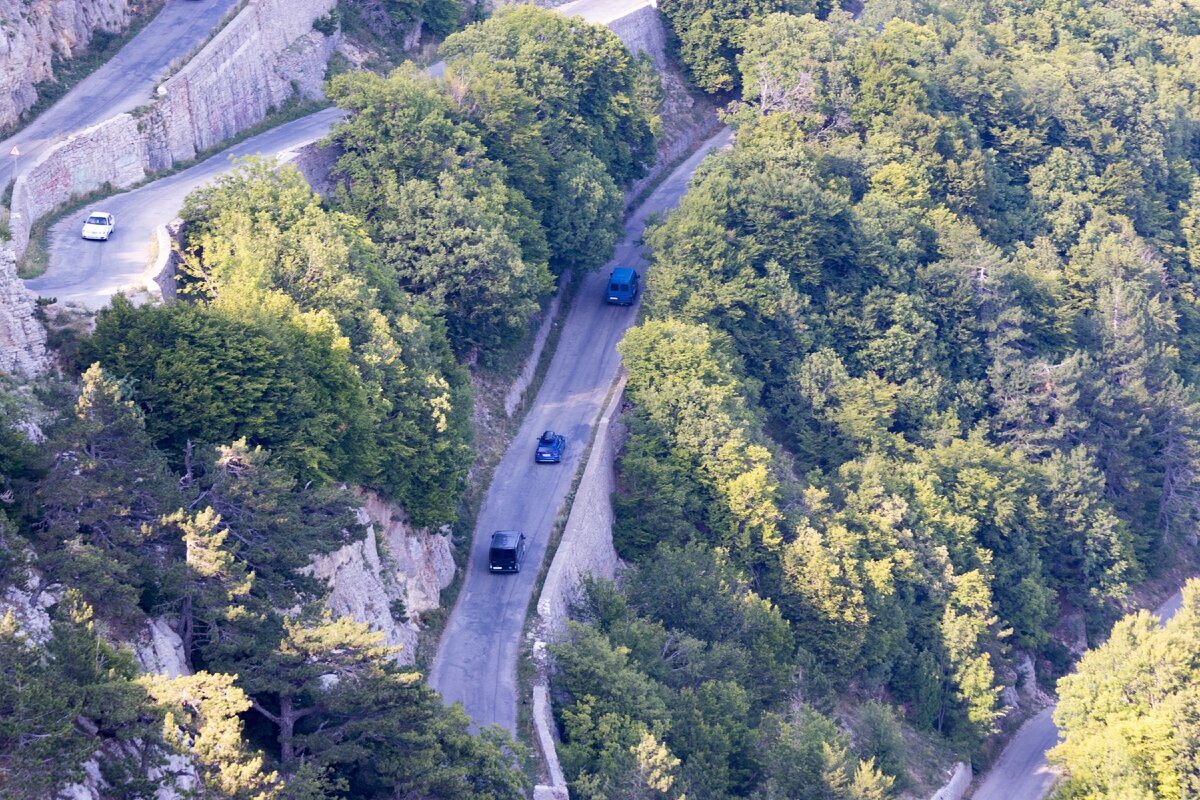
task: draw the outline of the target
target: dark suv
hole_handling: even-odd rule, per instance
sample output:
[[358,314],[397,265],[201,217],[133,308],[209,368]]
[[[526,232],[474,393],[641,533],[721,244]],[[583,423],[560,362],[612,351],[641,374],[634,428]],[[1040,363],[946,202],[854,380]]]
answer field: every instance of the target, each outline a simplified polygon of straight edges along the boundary
[[526,551],[526,538],[524,534],[518,531],[509,530],[493,532],[489,553],[489,572],[508,572],[519,573]]

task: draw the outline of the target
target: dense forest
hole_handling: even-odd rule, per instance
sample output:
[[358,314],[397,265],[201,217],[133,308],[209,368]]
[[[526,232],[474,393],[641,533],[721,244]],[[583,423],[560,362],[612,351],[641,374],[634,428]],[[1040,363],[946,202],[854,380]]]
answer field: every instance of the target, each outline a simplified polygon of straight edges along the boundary
[[[496,729],[473,733],[461,707],[450,708],[366,626],[324,610],[329,587],[306,573],[312,558],[365,536],[354,514],[361,501],[348,487],[361,487],[402,506],[415,525],[436,527],[457,520],[471,454],[469,369],[519,347],[539,305],[564,271],[591,269],[606,260],[619,231],[624,184],[643,175],[654,157],[655,108],[643,90],[648,70],[607,30],[534,8],[508,10],[449,37],[442,46],[447,78],[435,81],[406,66],[387,76],[351,72],[332,79],[328,96],[349,114],[330,135],[342,155],[333,169],[337,189],[319,198],[295,170],[252,158],[186,199],[178,301],[137,307],[119,295],[96,319],[94,333],[59,348],[77,380],[52,379],[34,389],[4,384],[0,394],[0,586],[23,590],[51,614],[50,631],[28,631],[13,614],[0,615],[0,795],[41,800],[81,777],[92,754],[113,797],[148,798],[162,782],[212,798],[519,798],[528,791],[524,748]],[[151,619],[166,619],[180,634],[188,676],[141,676],[125,642]]]
[[[1193,51],[1200,10],[1171,0],[984,0],[867,2],[857,14],[814,3],[663,1],[662,8],[680,59],[697,87],[724,97],[736,145],[705,161],[680,207],[645,236],[652,255],[643,320],[624,340],[628,436],[619,459],[616,547],[631,566],[618,587],[593,583],[578,605],[579,623],[557,648],[556,702],[573,794],[580,797],[857,798],[890,796],[905,788],[904,728],[920,729],[966,758],[981,754],[1006,710],[1000,694],[1018,682],[1020,659],[1032,655],[1047,686],[1070,665],[1065,641],[1100,641],[1125,607],[1132,584],[1191,556],[1200,505],[1200,397],[1197,393],[1200,134]],[[1154,733],[1126,757],[1162,774],[1135,794],[1111,776],[1081,771],[1076,797],[1187,797],[1180,775],[1194,775],[1194,751],[1160,732],[1179,719],[1163,710]],[[1065,685],[1063,761],[1073,769],[1087,758],[1096,707],[1082,677]],[[1119,631],[1114,653],[1140,648],[1147,622]],[[1193,643],[1178,655],[1181,671],[1200,657]]]

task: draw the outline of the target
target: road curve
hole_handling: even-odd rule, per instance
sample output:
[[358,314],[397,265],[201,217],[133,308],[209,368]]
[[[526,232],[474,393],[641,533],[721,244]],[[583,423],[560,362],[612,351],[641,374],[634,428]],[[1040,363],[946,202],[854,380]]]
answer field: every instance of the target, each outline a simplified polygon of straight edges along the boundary
[[334,122],[344,117],[346,112],[330,108],[283,125],[251,138],[188,169],[146,185],[96,202],[95,208],[113,213],[117,224],[111,239],[106,242],[88,241],[81,239],[82,224],[90,208],[65,217],[51,227],[49,237],[49,269],[41,276],[25,281],[26,288],[41,296],[54,297],[61,303],[71,302],[90,309],[103,308],[116,291],[140,288],[147,265],[153,233],[158,226],[167,224],[177,216],[186,196],[218,175],[233,169],[233,158],[255,154],[273,156],[318,140],[327,135]]
[[[132,109],[150,100],[156,85],[176,60],[190,55],[209,35],[239,0],[167,0],[163,10],[109,61],[90,75],[27,126],[0,143],[0,152],[9,160],[3,175],[3,185],[12,180],[14,168],[23,172],[52,144],[70,134]],[[20,157],[13,159],[8,156],[13,146],[19,147]]]
[[[546,551],[548,535],[568,492],[585,445],[620,366],[616,346],[635,319],[637,309],[604,305],[601,298],[609,271],[614,266],[645,267],[643,248],[638,244],[648,215],[676,207],[694,171],[710,151],[732,140],[727,129],[712,138],[665,180],[625,223],[624,236],[610,264],[586,276],[567,315],[559,341],[544,382],[511,445],[498,466],[479,513],[465,570],[465,581],[444,633],[430,673],[430,682],[449,704],[460,700],[476,725],[497,724],[516,732],[516,668],[522,630],[537,574]],[[530,544],[524,568],[519,574],[492,575],[486,570],[490,534],[497,529],[520,529],[529,537]],[[536,436],[548,428],[565,434],[570,440],[562,465],[538,465],[532,462]]]
[[[1026,722],[1008,744],[997,761],[987,773],[972,796],[973,800],[1041,800],[1050,792],[1061,773],[1046,761],[1046,752],[1058,743],[1058,730],[1052,718],[1055,706],[1050,706]],[[1179,609],[1182,601],[1182,592],[1177,592],[1155,611],[1164,625]]]

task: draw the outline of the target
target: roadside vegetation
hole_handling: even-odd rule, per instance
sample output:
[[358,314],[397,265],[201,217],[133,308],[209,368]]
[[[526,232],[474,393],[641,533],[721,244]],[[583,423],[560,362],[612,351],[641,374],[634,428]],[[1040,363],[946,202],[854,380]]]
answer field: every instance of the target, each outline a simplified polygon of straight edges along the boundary
[[1052,761],[1065,768],[1070,777],[1055,795],[1056,800],[1083,800],[1091,798],[1127,798],[1133,800],[1179,800],[1200,795],[1200,779],[1195,769],[1200,751],[1200,581],[1192,579],[1184,589],[1181,609],[1165,625],[1145,610],[1117,622],[1107,643],[1082,657],[1076,673],[1060,680],[1055,722],[1062,732],[1062,742],[1049,753]]
[[[417,673],[395,666],[396,651],[360,624],[324,612],[328,586],[303,574],[311,558],[362,538],[349,485],[365,487],[403,506],[415,525],[436,527],[455,520],[471,460],[470,365],[500,362],[519,341],[558,273],[592,268],[605,259],[619,229],[623,184],[643,174],[654,156],[649,109],[632,99],[640,68],[611,32],[536,9],[509,10],[447,39],[448,81],[433,81],[405,67],[387,76],[338,75],[328,93],[350,116],[331,135],[346,153],[335,167],[339,188],[322,200],[293,169],[251,158],[186,200],[180,301],[137,307],[119,296],[97,316],[94,332],[59,353],[80,379],[52,381],[42,389],[44,442],[32,443],[6,420],[0,427],[0,583],[47,594],[54,635],[36,639],[15,616],[0,618],[0,778],[6,798],[41,798],[82,775],[82,763],[96,751],[106,781],[125,797],[147,797],[146,770],[178,751],[192,758],[207,796],[237,798],[519,798],[528,790],[523,748],[495,729],[472,734],[461,708],[445,708]],[[135,635],[150,618],[165,618],[179,631],[191,677],[140,678],[129,652],[110,645]]]
[[[619,460],[616,546],[631,566],[619,588],[596,584],[579,607],[580,624],[557,649],[556,704],[573,796],[860,798],[900,794],[908,755],[892,733],[883,751],[833,724],[866,700],[894,725],[913,726],[968,758],[981,759],[1007,710],[1002,694],[1018,695],[1018,664],[1028,654],[1048,684],[1070,663],[1064,640],[1099,643],[1126,607],[1132,584],[1193,558],[1200,493],[1200,397],[1197,393],[1197,117],[1190,49],[1200,14],[1171,2],[868,2],[860,17],[819,5],[679,4],[661,6],[691,79],[710,92],[742,91],[728,111],[737,144],[705,163],[680,207],[646,236],[653,255],[642,324],[620,346],[628,378],[629,435]],[[1075,797],[1164,797],[1165,777],[1138,795],[1092,771],[1081,774]],[[1154,745],[1163,773],[1182,768],[1195,744],[1190,728]],[[1060,752],[1072,771],[1090,753],[1087,726],[1072,710],[1063,720],[1082,729]],[[1112,721],[1105,747],[1129,746],[1128,763],[1144,764],[1139,737]],[[1195,643],[1174,635],[1182,665],[1200,658]],[[1096,671],[1063,685],[1085,697]]]

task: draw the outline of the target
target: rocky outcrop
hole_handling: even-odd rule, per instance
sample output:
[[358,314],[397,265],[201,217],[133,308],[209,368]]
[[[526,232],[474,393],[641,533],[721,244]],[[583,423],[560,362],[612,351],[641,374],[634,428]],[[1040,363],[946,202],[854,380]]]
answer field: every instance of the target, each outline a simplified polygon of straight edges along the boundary
[[134,763],[149,761],[151,765],[145,771],[146,780],[155,788],[153,800],[184,800],[190,798],[206,796],[194,763],[183,755],[163,752],[148,747],[142,742],[113,742],[108,743],[83,764],[84,778],[80,781],[62,788],[56,796],[56,800],[107,800],[113,797],[112,787],[103,777],[101,766],[102,762],[114,762],[128,759]]
[[70,3],[59,0],[0,0],[0,68],[0,129],[13,124],[38,99],[34,85],[53,78],[53,58],[69,58],[88,45],[97,30],[118,31],[128,26],[136,3],[132,0],[76,0]]
[[0,245],[0,373],[33,375],[44,371],[49,362],[46,350],[46,334],[43,327],[34,316],[35,308],[34,296],[26,290],[17,276],[15,255],[10,247]]
[[0,597],[0,618],[11,613],[21,632],[34,644],[43,644],[51,638],[51,621],[49,610],[61,597],[62,589],[60,585],[46,585],[42,576],[34,570],[30,570],[24,586],[8,585]]
[[335,615],[348,615],[384,634],[385,643],[402,648],[398,656],[399,663],[410,664],[414,662],[421,614],[439,607],[440,592],[453,580],[455,571],[450,536],[446,533],[433,533],[413,527],[400,509],[368,493],[358,518],[368,531],[363,539],[313,559],[310,574],[326,580],[331,590],[327,605]]
[[173,678],[192,673],[188,668],[182,639],[163,616],[148,621],[139,638],[132,643],[135,657],[142,671],[151,674],[158,674]]
[[151,174],[187,160],[262,121],[271,110],[294,98],[320,98],[324,71],[335,41],[312,29],[312,22],[330,11],[337,0],[249,0],[245,8],[178,72],[159,87],[156,98],[147,105],[78,132],[48,150],[14,182],[10,224],[15,252],[19,257],[27,246],[30,228],[41,217],[66,202],[107,185],[126,188]]

